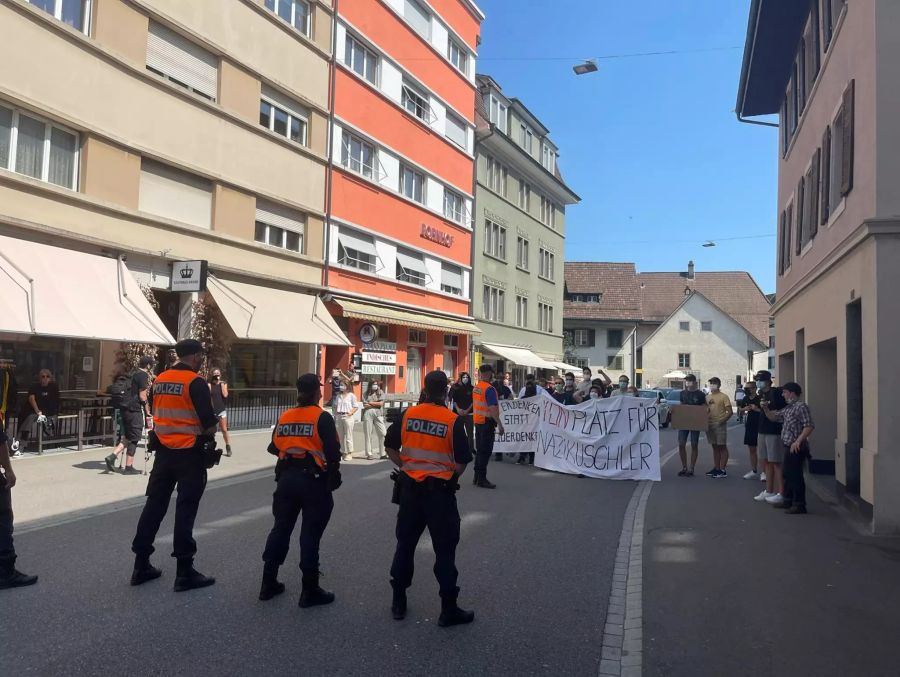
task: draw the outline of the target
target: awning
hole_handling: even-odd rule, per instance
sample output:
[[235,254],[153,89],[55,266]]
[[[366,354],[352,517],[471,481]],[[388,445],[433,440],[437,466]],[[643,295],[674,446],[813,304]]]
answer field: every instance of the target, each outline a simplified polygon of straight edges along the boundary
[[176,342],[144,296],[137,282],[121,260],[0,235],[0,332],[105,340],[131,343],[172,344]]
[[579,367],[567,364],[563,362],[551,362],[555,367],[565,372],[569,372],[578,373],[583,371],[583,369]]
[[351,249],[358,252],[369,255],[373,257],[377,257],[377,253],[374,240],[370,237],[358,234],[341,229],[338,235],[338,239],[341,245],[346,249]]
[[544,360],[531,351],[523,348],[510,347],[491,344],[483,344],[483,348],[499,356],[520,366],[544,369],[558,370],[556,365]]
[[347,317],[366,320],[371,322],[405,326],[428,330],[438,330],[453,334],[473,335],[482,333],[472,321],[447,318],[435,315],[404,310],[347,299],[336,299]]
[[665,374],[664,374],[663,378],[682,379],[686,378],[686,373],[682,371],[674,370],[676,371],[671,371]]
[[427,269],[424,260],[420,257],[419,257],[408,254],[398,250],[396,254],[398,263],[404,270],[418,273],[424,277],[428,277]]
[[444,264],[442,267],[441,276],[441,284],[452,288],[462,290],[463,286],[462,281],[462,272],[460,268]]
[[208,289],[225,318],[238,338],[305,344],[315,343],[329,345],[347,346],[351,344],[317,296],[217,278],[210,274],[208,281]]

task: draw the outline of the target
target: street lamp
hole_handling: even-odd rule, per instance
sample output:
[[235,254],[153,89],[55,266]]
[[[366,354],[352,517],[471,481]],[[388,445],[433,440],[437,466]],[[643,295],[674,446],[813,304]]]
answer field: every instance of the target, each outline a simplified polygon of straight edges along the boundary
[[702,244],[702,247],[706,248],[715,247],[716,245],[717,244],[713,241],[709,240]]
[[596,60],[590,59],[584,61],[584,62],[573,67],[573,71],[574,71],[576,75],[582,75],[598,71],[598,66]]

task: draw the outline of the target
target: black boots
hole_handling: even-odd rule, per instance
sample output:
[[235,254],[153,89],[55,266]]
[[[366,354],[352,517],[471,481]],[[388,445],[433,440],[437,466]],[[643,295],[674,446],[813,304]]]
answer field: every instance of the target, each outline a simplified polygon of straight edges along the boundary
[[136,586],[157,578],[161,577],[161,570],[151,565],[148,557],[142,556],[136,556],[134,568],[130,582],[132,586]]
[[462,609],[457,605],[457,594],[451,595],[442,595],[442,610],[438,620],[438,625],[442,627],[447,627],[462,624],[467,624],[472,622],[475,616],[474,611],[470,611]]
[[335,599],[334,593],[325,590],[319,587],[319,572],[309,573],[304,572],[302,575],[302,590],[298,604],[301,608],[305,608],[320,605],[326,605],[332,603]]
[[495,489],[496,485],[490,481],[485,477],[475,480],[475,486],[482,488],[491,489]]
[[192,558],[177,559],[177,573],[174,585],[174,591],[181,592],[210,586],[215,583],[215,578],[205,576],[194,569]]
[[396,620],[402,620],[405,618],[407,610],[407,599],[405,589],[394,587],[393,592],[393,598],[391,610],[393,618]]
[[15,568],[14,561],[8,562],[4,562],[0,566],[0,589],[5,589],[29,586],[34,584],[39,580],[37,576],[23,574]]
[[267,562],[264,567],[263,577],[259,596],[259,600],[266,601],[274,597],[283,593],[285,589],[285,585],[277,580],[278,565]]

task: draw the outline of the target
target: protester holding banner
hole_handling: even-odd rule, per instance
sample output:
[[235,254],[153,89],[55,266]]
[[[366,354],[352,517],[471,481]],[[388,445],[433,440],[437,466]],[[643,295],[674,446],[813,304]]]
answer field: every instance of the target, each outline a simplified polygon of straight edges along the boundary
[[[681,476],[693,477],[699,452],[699,442],[700,430],[678,429],[678,442],[680,459],[682,463],[682,470],[677,474]],[[694,374],[687,374],[684,381],[685,388],[680,393],[680,405],[699,406],[706,406],[706,395],[698,389],[697,379]],[[688,466],[686,448],[690,436],[691,454],[690,466]]]
[[495,489],[496,485],[487,479],[487,467],[490,461],[493,450],[495,437],[495,428],[502,435],[504,430],[499,411],[499,399],[496,389],[490,384],[493,378],[494,370],[490,364],[482,364],[479,370],[479,382],[473,390],[474,413],[473,418],[475,427],[476,451],[473,485],[483,488]]
[[[532,375],[520,394],[520,399],[530,397],[534,397],[538,394],[538,390]],[[517,462],[519,465],[534,464],[534,458],[535,454],[532,452],[520,452]]]

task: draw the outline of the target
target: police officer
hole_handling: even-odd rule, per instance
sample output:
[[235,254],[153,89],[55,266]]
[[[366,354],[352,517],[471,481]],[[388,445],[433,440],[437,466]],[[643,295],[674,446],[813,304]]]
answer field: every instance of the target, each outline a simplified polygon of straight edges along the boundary
[[494,375],[494,368],[489,364],[482,364],[479,370],[479,382],[473,390],[473,418],[475,430],[476,455],[475,460],[473,484],[482,488],[495,489],[496,485],[488,480],[486,474],[493,450],[496,428],[502,436],[504,429],[499,411],[499,400],[497,391],[491,383]]
[[207,450],[214,448],[214,436],[218,422],[213,408],[209,389],[206,383],[197,373],[204,359],[202,344],[192,338],[176,343],[177,362],[157,378],[152,387],[155,424],[152,435],[156,457],[146,490],[147,500],[139,520],[132,547],[136,559],[130,584],[139,585],[159,577],[162,571],[150,564],[150,556],[154,551],[153,542],[167,510],[172,492],[177,484],[178,492],[175,515],[173,556],[177,559],[177,573],[174,586],[176,592],[209,586],[215,583],[215,578],[204,576],[193,568],[193,560],[197,547],[192,535],[194,522],[207,481]]
[[399,468],[395,498],[399,505],[396,529],[397,545],[390,574],[393,591],[392,615],[397,621],[405,618],[407,607],[406,590],[412,583],[416,545],[427,525],[431,537],[435,556],[434,573],[439,583],[442,609],[438,622],[441,627],[473,622],[475,613],[457,607],[458,592],[455,553],[460,536],[460,519],[455,496],[459,478],[472,458],[463,420],[448,410],[445,402],[449,380],[443,371],[432,371],[425,378],[426,401],[406,410],[399,421],[393,423],[386,434],[385,447],[390,458]]
[[299,514],[303,513],[300,536],[300,567],[302,574],[302,590],[299,601],[300,608],[333,603],[336,595],[319,587],[319,544],[331,515],[334,503],[331,493],[341,485],[340,465],[341,451],[333,416],[319,407],[322,385],[315,374],[307,373],[297,379],[298,405],[282,413],[275,427],[268,451],[279,458],[275,470],[277,486],[273,496],[274,525],[268,537],[263,556],[264,568],[259,600],[268,600],[284,591],[285,585],[277,580],[277,574],[287,555],[291,536]]
[[2,472],[0,476],[0,589],[5,589],[28,586],[37,583],[38,577],[34,575],[27,575],[17,570],[15,566],[17,557],[13,540],[13,516],[11,490],[16,485],[16,476],[13,470],[4,426],[5,418],[0,411],[0,468]]

